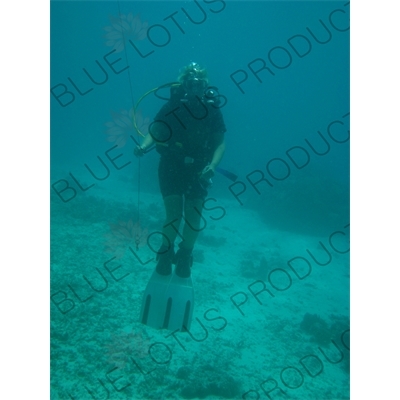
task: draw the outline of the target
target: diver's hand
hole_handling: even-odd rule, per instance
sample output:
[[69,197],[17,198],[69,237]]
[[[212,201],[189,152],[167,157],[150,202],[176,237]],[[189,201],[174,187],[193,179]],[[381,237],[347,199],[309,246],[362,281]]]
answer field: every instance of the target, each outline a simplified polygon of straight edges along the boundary
[[142,157],[145,153],[145,149],[141,146],[136,146],[134,149],[134,155],[137,157]]
[[207,165],[203,170],[200,177],[201,179],[207,181],[212,178],[215,174],[215,168],[214,166],[210,164],[211,165]]

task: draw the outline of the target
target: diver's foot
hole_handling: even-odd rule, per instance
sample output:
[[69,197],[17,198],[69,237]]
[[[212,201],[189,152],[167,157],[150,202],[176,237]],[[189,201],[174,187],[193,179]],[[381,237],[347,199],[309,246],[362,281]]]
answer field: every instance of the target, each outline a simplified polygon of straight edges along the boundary
[[193,262],[193,258],[192,253],[193,249],[187,249],[182,247],[182,242],[179,247],[180,247],[176,254],[175,259],[176,268],[175,271],[176,275],[182,278],[189,278],[191,274],[191,269]]
[[156,272],[161,275],[170,275],[172,272],[172,263],[174,259],[175,254],[174,253],[174,249],[173,245],[169,246],[162,245],[158,251],[157,254],[157,258],[156,258],[158,262],[156,268]]

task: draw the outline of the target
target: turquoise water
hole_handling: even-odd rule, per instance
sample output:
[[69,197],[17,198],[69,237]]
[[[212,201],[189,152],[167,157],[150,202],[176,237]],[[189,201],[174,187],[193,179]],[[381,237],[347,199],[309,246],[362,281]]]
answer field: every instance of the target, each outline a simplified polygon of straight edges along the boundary
[[[349,2],[308,1],[202,1],[97,2],[51,1],[51,399],[241,399],[349,399],[350,332],[349,301]],[[220,174],[215,175],[204,210],[204,224],[194,251],[193,279],[195,294],[194,318],[189,332],[158,331],[139,323],[142,295],[155,265],[153,249],[158,247],[164,212],[157,179],[158,154],[153,150],[139,161],[133,157],[134,140],[141,141],[132,124],[132,106],[149,90],[177,79],[180,68],[194,60],[208,69],[210,81],[227,100],[221,109],[225,120],[227,149],[220,166],[238,176],[235,182]],[[139,105],[136,124],[144,132],[164,102],[150,93]]]

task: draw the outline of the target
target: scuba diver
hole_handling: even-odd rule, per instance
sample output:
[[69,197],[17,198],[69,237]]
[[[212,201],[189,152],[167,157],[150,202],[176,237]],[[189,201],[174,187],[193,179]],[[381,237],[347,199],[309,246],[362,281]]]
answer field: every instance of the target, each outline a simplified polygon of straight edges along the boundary
[[[160,191],[163,197],[166,214],[166,219],[163,229],[163,243],[157,254],[157,264],[156,271],[162,275],[168,275],[172,273],[172,263],[176,264],[176,274],[181,277],[189,277],[192,260],[192,253],[199,231],[203,202],[207,195],[207,188],[218,164],[222,159],[225,149],[224,133],[226,129],[218,103],[217,90],[208,87],[207,71],[196,63],[191,63],[182,69],[178,81],[180,85],[171,87],[171,97],[158,113],[149,128],[149,132],[144,139],[141,145],[136,147],[134,151],[136,156],[141,156],[154,143],[161,156],[158,170]],[[182,241],[175,255],[174,245],[183,216],[185,221],[182,236]]]
[[[160,190],[163,198],[166,214],[166,219],[162,230],[163,242],[157,253],[157,262],[156,269],[147,287],[142,307],[142,322],[158,328],[177,329],[190,327],[193,298],[193,291],[191,283],[192,252],[199,233],[203,204],[206,197],[208,188],[225,151],[225,143],[224,134],[226,130],[221,110],[220,97],[216,88],[208,85],[207,71],[196,63],[191,63],[180,71],[177,84],[171,86],[170,98],[157,114],[141,144],[134,149],[134,154],[138,157],[142,156],[154,143],[160,156],[158,171]],[[172,309],[177,303],[190,304],[178,312],[176,318]],[[179,233],[181,241],[175,254],[175,241]],[[171,304],[167,311],[163,305],[168,299]],[[182,220],[184,220],[183,230],[180,235],[179,230]],[[161,311],[152,316],[154,306]],[[167,286],[170,294],[166,297],[165,293]],[[173,274],[172,264],[177,265]],[[166,319],[177,320],[169,323]],[[187,288],[186,296],[182,288]],[[177,284],[171,287],[171,282]]]

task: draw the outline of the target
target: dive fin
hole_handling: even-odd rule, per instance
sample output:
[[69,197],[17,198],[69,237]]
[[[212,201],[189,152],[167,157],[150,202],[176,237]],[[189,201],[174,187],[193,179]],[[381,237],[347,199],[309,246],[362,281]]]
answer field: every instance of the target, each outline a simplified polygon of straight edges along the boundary
[[156,329],[165,329],[174,331],[178,330],[182,331],[190,329],[193,311],[194,301],[194,292],[191,277],[187,278],[181,278],[174,273],[166,276],[161,275],[154,271],[148,283],[143,297],[140,322]]

